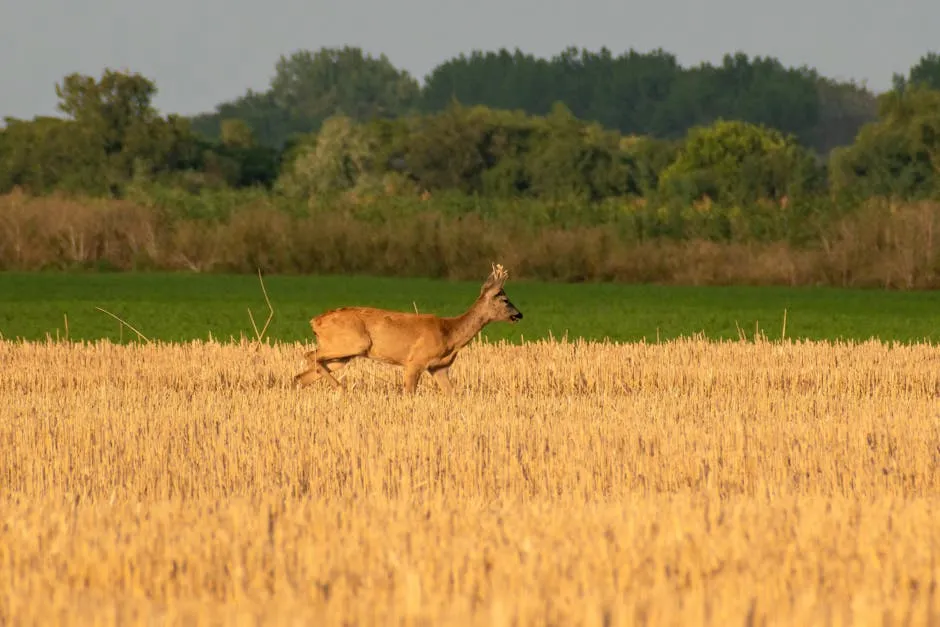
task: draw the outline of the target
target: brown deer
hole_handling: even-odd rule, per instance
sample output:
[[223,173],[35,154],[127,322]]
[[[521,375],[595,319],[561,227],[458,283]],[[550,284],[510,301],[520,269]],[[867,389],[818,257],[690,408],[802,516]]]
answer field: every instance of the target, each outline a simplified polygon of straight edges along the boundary
[[482,286],[479,297],[464,314],[454,317],[439,317],[435,315],[392,311],[367,307],[345,307],[328,311],[312,319],[310,323],[318,342],[317,349],[304,354],[310,368],[294,377],[297,386],[309,385],[325,376],[334,388],[343,387],[333,374],[357,356],[405,368],[403,392],[414,393],[421,374],[427,369],[443,393],[452,394],[453,387],[446,373],[460,351],[489,323],[499,321],[517,322],[524,316],[509,300],[502,288],[509,274],[497,263]]

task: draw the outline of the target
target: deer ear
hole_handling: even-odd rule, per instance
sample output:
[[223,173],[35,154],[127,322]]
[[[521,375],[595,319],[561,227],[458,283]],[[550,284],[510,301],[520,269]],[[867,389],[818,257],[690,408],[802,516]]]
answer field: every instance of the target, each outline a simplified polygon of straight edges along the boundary
[[486,279],[481,288],[480,293],[481,296],[496,287],[497,287],[497,283],[495,279],[491,276]]

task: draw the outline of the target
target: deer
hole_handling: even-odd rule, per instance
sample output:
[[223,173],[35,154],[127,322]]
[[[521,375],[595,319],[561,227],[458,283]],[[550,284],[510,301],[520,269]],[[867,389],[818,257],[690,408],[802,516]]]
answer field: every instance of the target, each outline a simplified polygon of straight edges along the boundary
[[356,306],[329,310],[311,319],[310,324],[317,339],[316,349],[305,353],[308,369],[294,377],[296,387],[310,386],[323,377],[337,390],[344,386],[332,375],[356,358],[363,358],[404,368],[403,394],[414,394],[421,375],[427,371],[445,395],[454,394],[454,388],[448,376],[448,370],[461,350],[488,324],[501,321],[516,324],[524,315],[509,299],[503,288],[509,273],[499,264],[493,264],[491,273],[482,285],[478,298],[462,315],[449,317]]

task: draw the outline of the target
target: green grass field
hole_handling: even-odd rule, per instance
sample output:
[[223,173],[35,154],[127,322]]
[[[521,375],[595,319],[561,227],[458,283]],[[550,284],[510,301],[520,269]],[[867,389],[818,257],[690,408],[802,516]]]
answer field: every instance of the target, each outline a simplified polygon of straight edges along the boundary
[[[492,324],[482,334],[489,339],[530,340],[549,336],[624,341],[668,339],[702,332],[709,338],[738,338],[738,326],[751,338],[757,324],[770,340],[780,338],[784,313],[787,309],[786,337],[813,339],[870,339],[936,342],[940,337],[940,294],[933,292],[897,292],[806,288],[698,287],[633,286],[604,284],[548,284],[509,280],[507,292],[526,317],[518,325]],[[6,338],[38,339],[64,337],[67,314],[70,339],[134,341],[135,335],[95,307],[113,312],[153,340],[178,341],[213,338],[223,340],[255,337],[247,310],[250,306],[260,328],[268,314],[257,275],[0,273],[0,333]],[[380,306],[394,309],[456,315],[466,309],[477,295],[480,283],[358,277],[300,277],[270,276],[263,279],[276,314],[266,334],[271,340],[312,340],[308,319],[329,308],[355,304]]]

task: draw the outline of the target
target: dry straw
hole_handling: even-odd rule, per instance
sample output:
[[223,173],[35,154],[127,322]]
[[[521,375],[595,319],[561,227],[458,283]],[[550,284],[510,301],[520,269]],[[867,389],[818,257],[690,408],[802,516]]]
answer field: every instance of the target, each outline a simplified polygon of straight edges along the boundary
[[510,625],[928,624],[940,618],[935,591],[939,560],[940,371],[936,349],[927,345],[770,342],[760,335],[749,342],[710,342],[699,339],[628,345],[560,341],[510,345],[473,343],[452,369],[460,393],[447,399],[425,384],[414,398],[401,395],[394,370],[367,361],[348,366],[346,394],[322,386],[296,391],[289,381],[306,347],[260,343],[250,353],[236,343],[0,343],[0,624],[317,624]]

